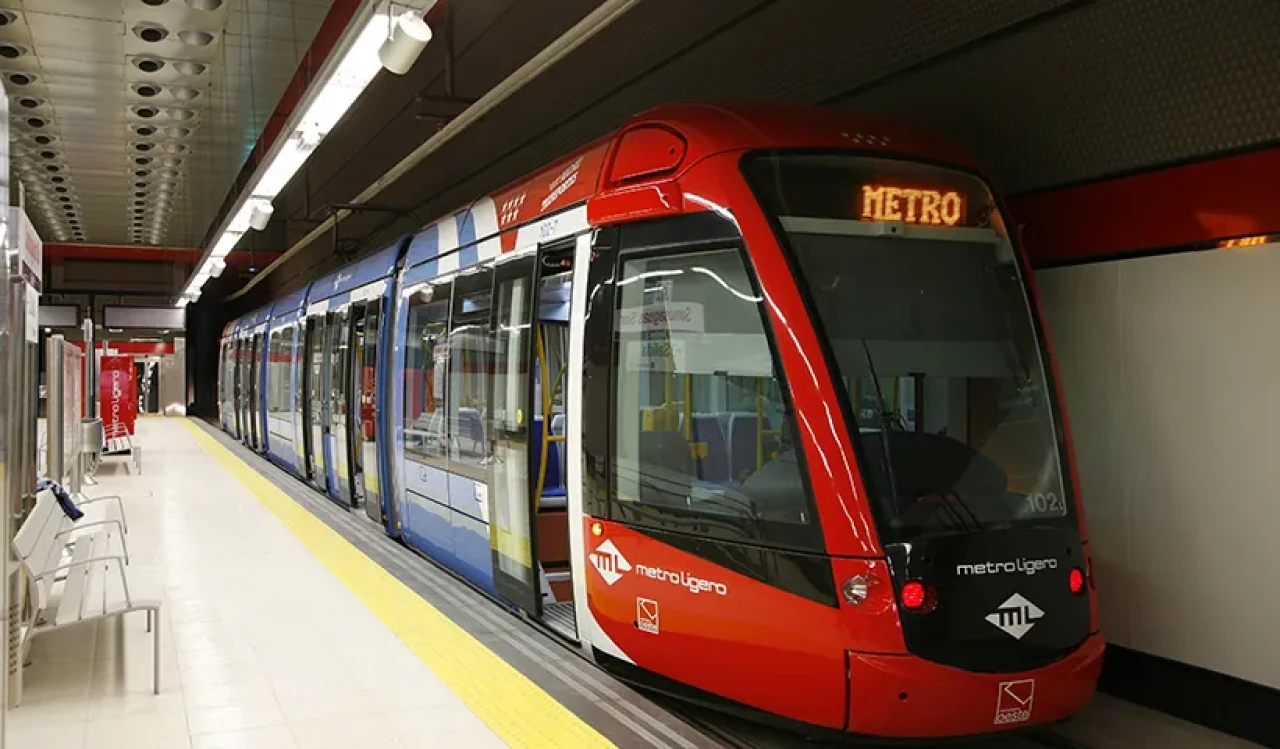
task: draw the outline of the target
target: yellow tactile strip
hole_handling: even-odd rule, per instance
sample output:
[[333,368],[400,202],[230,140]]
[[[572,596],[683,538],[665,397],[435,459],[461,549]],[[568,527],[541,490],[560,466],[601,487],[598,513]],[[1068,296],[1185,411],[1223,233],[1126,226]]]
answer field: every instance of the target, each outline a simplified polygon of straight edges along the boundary
[[394,577],[188,419],[181,420],[202,447],[232,475],[298,539],[323,565],[382,620],[463,702],[509,746],[522,749],[614,747],[611,742]]

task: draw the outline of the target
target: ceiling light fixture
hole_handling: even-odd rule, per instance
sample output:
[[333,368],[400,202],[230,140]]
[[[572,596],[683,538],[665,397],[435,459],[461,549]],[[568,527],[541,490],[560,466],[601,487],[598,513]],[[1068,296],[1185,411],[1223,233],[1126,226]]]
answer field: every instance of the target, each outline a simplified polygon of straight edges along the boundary
[[[382,69],[399,74],[408,70],[431,38],[431,33],[422,17],[434,2],[423,9],[404,13],[394,20],[388,12],[375,12],[345,40],[345,48],[317,77],[301,114],[289,127],[260,168],[250,189],[241,195],[237,205],[224,220],[216,239],[186,286],[186,295],[198,294],[211,274],[213,260],[225,258],[249,228],[266,228],[262,216],[270,217],[270,205]],[[173,166],[181,161],[167,159],[163,162]]]
[[397,75],[403,75],[410,70],[432,38],[432,31],[423,19],[421,12],[409,10],[403,13],[396,20],[390,37],[386,38],[379,49],[378,55],[383,67]]

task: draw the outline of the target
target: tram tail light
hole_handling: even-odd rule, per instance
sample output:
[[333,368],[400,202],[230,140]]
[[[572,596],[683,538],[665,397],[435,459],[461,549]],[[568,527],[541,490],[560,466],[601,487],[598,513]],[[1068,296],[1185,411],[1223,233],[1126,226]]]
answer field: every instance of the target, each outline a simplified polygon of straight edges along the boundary
[[1071,568],[1068,581],[1071,593],[1075,595],[1079,595],[1083,592],[1085,584],[1085,574],[1078,568]]
[[921,612],[931,609],[933,601],[936,596],[932,590],[919,581],[910,581],[904,584],[900,592],[900,599],[904,607],[910,611]]

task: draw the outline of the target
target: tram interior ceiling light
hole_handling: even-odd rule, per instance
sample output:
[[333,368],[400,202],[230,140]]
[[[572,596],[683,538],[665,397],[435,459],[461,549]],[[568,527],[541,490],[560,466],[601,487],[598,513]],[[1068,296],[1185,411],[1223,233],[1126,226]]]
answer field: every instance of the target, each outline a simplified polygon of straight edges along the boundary
[[398,75],[403,75],[410,70],[432,38],[432,31],[419,12],[407,11],[396,17],[390,36],[384,40],[378,52],[382,66],[392,73]]

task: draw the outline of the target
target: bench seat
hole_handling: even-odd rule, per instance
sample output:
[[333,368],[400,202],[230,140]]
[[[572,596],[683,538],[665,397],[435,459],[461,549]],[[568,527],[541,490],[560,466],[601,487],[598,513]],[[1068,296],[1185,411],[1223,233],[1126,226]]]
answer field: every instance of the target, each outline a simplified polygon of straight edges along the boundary
[[[20,562],[27,591],[31,597],[30,616],[22,623],[19,646],[17,696],[21,700],[22,664],[33,639],[43,634],[84,622],[140,611],[145,612],[154,643],[154,690],[158,695],[160,687],[160,612],[162,587],[157,580],[127,568],[127,556],[122,523],[111,520],[85,525],[86,518],[74,524],[66,517],[51,491],[38,492],[36,506],[19,529],[13,541],[13,552]],[[100,511],[108,515],[113,510]]]

